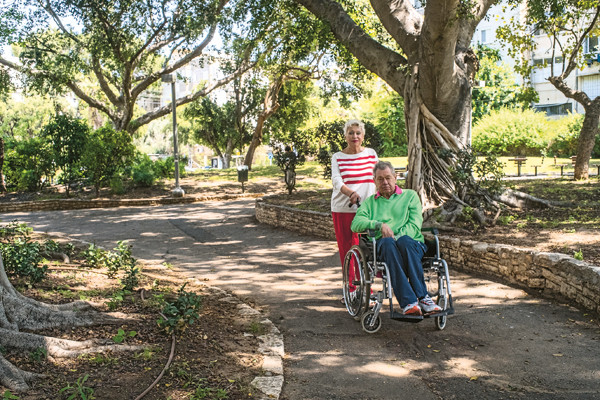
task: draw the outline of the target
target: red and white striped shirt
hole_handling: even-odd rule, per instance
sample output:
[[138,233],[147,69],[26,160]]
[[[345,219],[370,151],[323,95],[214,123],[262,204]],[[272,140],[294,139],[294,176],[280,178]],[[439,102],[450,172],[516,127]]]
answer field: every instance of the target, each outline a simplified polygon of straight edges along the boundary
[[331,202],[331,212],[356,213],[356,206],[349,207],[349,198],[340,191],[344,184],[359,195],[361,201],[375,193],[375,186],[373,176],[373,168],[378,160],[377,153],[372,149],[366,147],[363,151],[357,154],[346,154],[342,152],[338,152],[333,155],[331,165],[333,190]]

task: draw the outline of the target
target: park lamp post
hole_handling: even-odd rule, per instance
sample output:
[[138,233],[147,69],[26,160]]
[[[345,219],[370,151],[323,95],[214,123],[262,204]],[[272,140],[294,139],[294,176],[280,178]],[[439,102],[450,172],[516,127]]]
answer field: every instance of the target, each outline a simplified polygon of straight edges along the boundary
[[184,191],[179,184],[179,165],[178,142],[177,132],[176,111],[176,97],[175,82],[175,78],[173,74],[166,74],[162,76],[162,82],[167,83],[171,83],[172,105],[173,136],[174,156],[174,165],[175,187],[172,191],[173,197],[183,197]]

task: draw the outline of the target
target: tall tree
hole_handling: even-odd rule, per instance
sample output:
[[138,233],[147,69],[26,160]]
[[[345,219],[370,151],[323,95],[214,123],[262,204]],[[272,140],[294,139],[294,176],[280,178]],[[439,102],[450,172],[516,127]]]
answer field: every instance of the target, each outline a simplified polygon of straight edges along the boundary
[[[526,18],[524,23],[514,20],[499,29],[498,36],[508,41],[512,45],[513,54],[535,54],[537,48],[540,44],[538,33],[548,37],[544,42],[545,49],[550,49],[552,57],[548,68],[537,72],[543,74],[548,74],[544,77],[566,97],[574,100],[583,106],[585,115],[579,136],[574,174],[574,179],[587,179],[589,175],[589,162],[595,143],[595,137],[599,134],[600,112],[600,96],[592,98],[580,88],[569,86],[569,76],[579,68],[583,68],[588,61],[591,63],[596,54],[587,54],[587,60],[583,53],[584,44],[591,38],[597,39],[600,33],[599,21],[600,13],[600,2],[596,0],[530,0],[526,2],[516,1],[512,2],[515,7],[526,6]],[[529,76],[534,68],[547,68],[548,64],[542,63],[534,66],[524,59],[519,69],[524,76]],[[589,48],[590,53],[595,49]],[[555,62],[560,58],[562,62]]]
[[[180,68],[208,57],[206,53],[218,30],[231,31],[234,26],[233,15],[244,3],[236,0],[132,0],[121,2],[90,0],[53,0],[41,2],[34,0],[7,0],[0,13],[0,20],[14,20],[16,25],[10,30],[0,30],[8,41],[18,46],[18,62],[1,55],[0,64],[21,74],[28,89],[54,93],[69,90],[91,107],[107,115],[116,129],[132,133],[139,127],[171,112],[171,104],[137,116],[134,112],[136,100],[153,85],[158,85],[163,75],[177,72]],[[250,47],[244,47],[243,61],[239,69],[213,82],[204,85],[191,94],[176,99],[176,107],[205,96],[248,69],[253,64],[247,61],[251,56]]]
[[[477,59],[470,45],[476,27],[485,16],[494,0],[427,0],[421,14],[409,0],[370,0],[370,7],[361,1],[347,0],[295,0],[328,24],[337,40],[354,55],[360,64],[380,77],[404,98],[409,155],[407,185],[418,192],[426,207],[453,196],[454,186],[449,170],[451,160],[442,156],[442,149],[457,151],[464,148],[469,141],[470,110],[472,82],[478,66]],[[370,12],[377,23],[374,28],[365,23],[362,16]]]

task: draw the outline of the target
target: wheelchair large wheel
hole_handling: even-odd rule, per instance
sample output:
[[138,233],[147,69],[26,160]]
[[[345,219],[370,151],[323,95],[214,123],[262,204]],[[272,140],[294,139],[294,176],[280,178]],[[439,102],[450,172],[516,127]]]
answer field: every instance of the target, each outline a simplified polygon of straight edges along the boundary
[[360,247],[355,245],[350,249],[346,255],[343,266],[343,294],[347,310],[352,317],[359,318],[366,309],[369,303],[370,289],[370,275],[366,264],[366,260],[363,251]]

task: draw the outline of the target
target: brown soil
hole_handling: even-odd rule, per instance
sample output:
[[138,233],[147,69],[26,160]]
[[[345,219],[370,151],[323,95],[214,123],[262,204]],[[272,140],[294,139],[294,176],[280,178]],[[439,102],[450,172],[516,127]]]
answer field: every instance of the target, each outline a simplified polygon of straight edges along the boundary
[[[4,351],[5,358],[26,371],[46,374],[49,378],[35,382],[31,390],[19,395],[22,400],[65,399],[74,392],[67,390],[60,394],[61,389],[71,386],[77,388],[77,379],[84,386],[92,389],[96,399],[134,399],[150,386],[163,369],[170,355],[172,338],[159,328],[157,321],[163,306],[158,299],[174,302],[178,290],[184,283],[169,265],[144,265],[142,281],[137,291],[128,295],[112,310],[126,314],[129,318],[119,325],[104,325],[81,328],[54,329],[35,333],[74,340],[94,339],[111,344],[119,329],[136,334],[132,337],[126,337],[124,344],[143,345],[148,350],[122,353],[98,353],[72,359],[50,359],[40,352],[25,354]],[[202,296],[199,319],[177,336],[172,364],[159,383],[154,386],[144,399],[247,399],[256,395],[249,382],[261,373],[262,356],[257,354],[259,322],[238,315],[235,304],[218,301],[223,297],[198,282],[188,281],[185,290]],[[109,312],[108,303],[120,288],[119,279],[108,279],[103,270],[92,270],[82,265],[82,260],[76,259],[67,265],[51,260],[48,277],[41,283],[30,289],[17,279],[12,279],[18,289],[26,295],[48,303],[61,303],[80,299],[103,304],[96,308],[102,312]],[[61,268],[81,268],[90,272],[59,269]],[[0,386],[0,394],[6,390]]]

